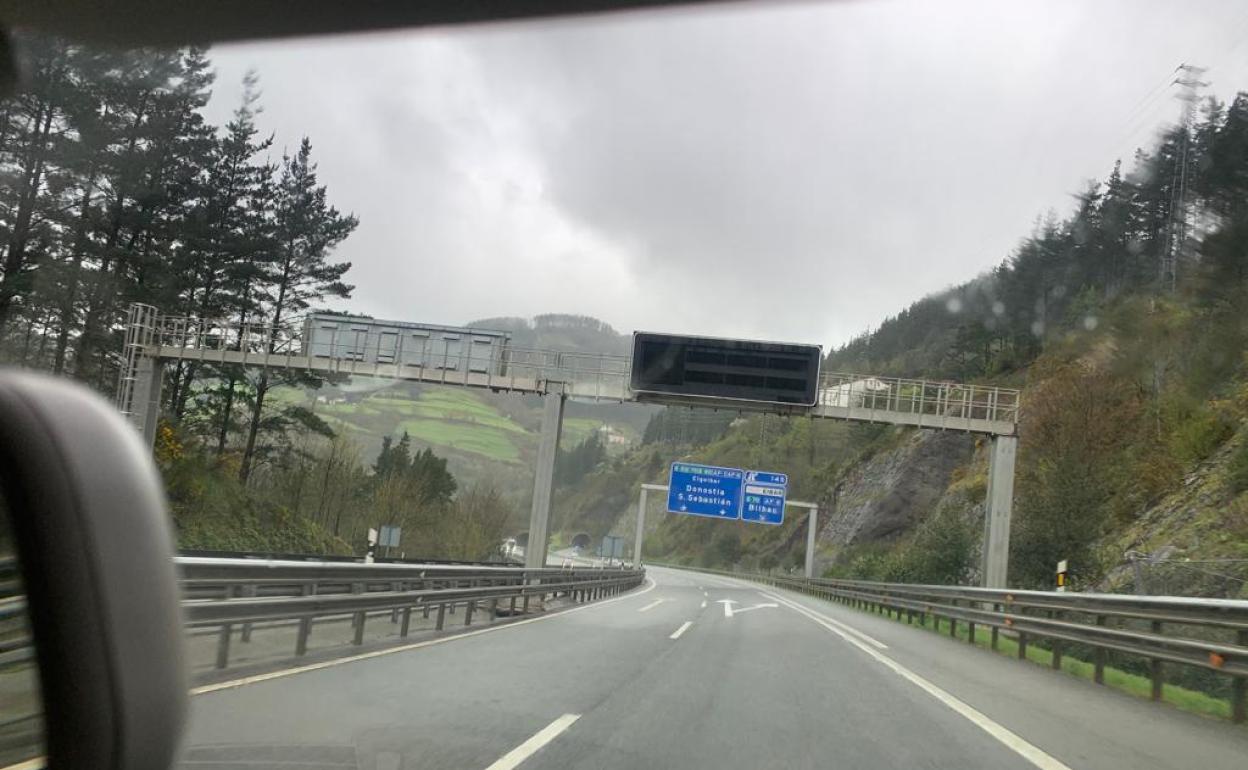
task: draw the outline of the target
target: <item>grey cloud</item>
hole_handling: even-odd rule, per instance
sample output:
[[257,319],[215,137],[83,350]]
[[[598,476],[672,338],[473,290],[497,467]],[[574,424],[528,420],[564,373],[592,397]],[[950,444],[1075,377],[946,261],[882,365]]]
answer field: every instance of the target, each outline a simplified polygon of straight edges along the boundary
[[[1191,52],[1222,54],[1238,5],[1212,1],[1179,8],[1167,3],[927,3],[916,0],[735,8],[223,50],[216,57],[227,81],[254,63],[265,83],[268,122],[288,145],[303,131],[312,136],[335,202],[360,214],[363,225],[345,249],[356,264],[357,308],[381,315],[455,323],[477,317],[563,311],[594,314],[626,331],[637,327],[837,344],[926,293],[968,278],[1000,261],[1046,206],[1063,207],[1088,176],[1105,174],[1122,144],[1123,123],[1139,96]],[[1174,113],[1163,94],[1145,105],[1145,123]],[[1230,67],[1221,76],[1224,90],[1246,73]],[[228,108],[229,87],[213,109]]]

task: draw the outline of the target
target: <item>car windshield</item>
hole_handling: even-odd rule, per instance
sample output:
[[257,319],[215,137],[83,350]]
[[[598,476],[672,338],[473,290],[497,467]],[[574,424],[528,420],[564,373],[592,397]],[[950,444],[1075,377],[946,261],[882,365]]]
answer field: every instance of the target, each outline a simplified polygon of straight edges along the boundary
[[[1243,767],[1248,666],[1248,7],[1237,1],[863,2],[734,3],[363,34],[142,49],[13,29],[17,86],[0,104],[0,363],[75,379],[107,399],[143,439],[164,482],[177,548],[193,706],[180,767],[195,769],[998,767]],[[18,579],[8,577],[0,649],[0,767],[38,767],[38,701]]]

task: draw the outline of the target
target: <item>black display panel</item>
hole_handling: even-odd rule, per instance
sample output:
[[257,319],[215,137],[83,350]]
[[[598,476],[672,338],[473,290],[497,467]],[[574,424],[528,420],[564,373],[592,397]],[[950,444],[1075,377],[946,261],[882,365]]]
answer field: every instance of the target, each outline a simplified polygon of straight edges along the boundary
[[708,338],[637,332],[634,336],[630,387],[635,392],[715,399],[733,399],[785,404],[812,405],[817,401],[819,371],[822,354],[818,346],[796,344]]

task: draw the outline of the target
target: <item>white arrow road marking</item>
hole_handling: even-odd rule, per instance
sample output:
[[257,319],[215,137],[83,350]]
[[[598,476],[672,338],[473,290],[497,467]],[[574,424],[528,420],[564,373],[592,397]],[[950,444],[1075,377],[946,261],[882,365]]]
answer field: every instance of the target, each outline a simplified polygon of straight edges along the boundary
[[514,749],[501,757],[485,770],[510,770],[518,766],[544,746],[552,741],[566,730],[581,717],[577,714],[564,714]]
[[736,614],[762,608],[775,608],[779,606],[775,603],[771,602],[758,604],[750,607],[738,609],[733,609],[732,605],[739,603],[734,600],[728,599],[722,599],[717,602],[723,604],[725,618],[731,618]]

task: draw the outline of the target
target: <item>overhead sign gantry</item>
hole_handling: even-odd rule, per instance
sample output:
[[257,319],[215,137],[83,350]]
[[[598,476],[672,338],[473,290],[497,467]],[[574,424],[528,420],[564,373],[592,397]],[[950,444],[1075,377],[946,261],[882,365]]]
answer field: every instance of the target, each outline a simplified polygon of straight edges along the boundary
[[[635,401],[964,431],[989,436],[992,440],[985,523],[984,585],[1005,587],[1019,404],[1019,390],[959,383],[822,372],[819,346],[648,333],[635,334],[632,356],[525,349],[514,346],[504,332],[342,316],[312,315],[302,323],[280,325],[166,316],[150,305],[134,304],[130,308],[116,403],[151,443],[156,435],[164,364],[200,362],[374,377],[538,395],[544,398],[526,565],[544,567],[554,468],[566,398],[616,402]],[[766,522],[773,515],[769,500],[758,499],[750,512]]]

